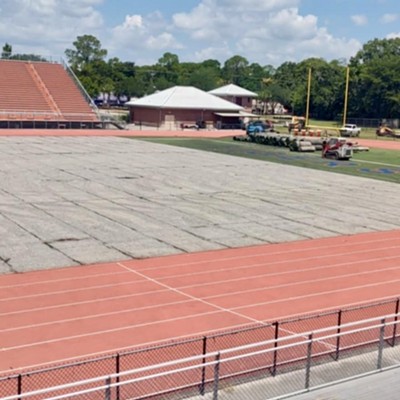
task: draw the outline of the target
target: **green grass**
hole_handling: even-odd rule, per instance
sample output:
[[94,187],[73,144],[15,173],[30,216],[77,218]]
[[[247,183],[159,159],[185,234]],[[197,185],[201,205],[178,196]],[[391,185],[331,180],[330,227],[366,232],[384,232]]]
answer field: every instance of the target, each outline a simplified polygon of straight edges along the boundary
[[263,145],[252,143],[234,141],[230,138],[220,139],[211,139],[171,138],[141,138],[141,140],[163,144],[176,146],[246,158],[283,164],[338,173],[375,179],[397,183],[400,183],[400,152],[390,150],[372,149],[368,152],[363,152],[355,153],[353,158],[348,161],[339,161],[321,158],[321,152],[309,153],[305,153],[291,152],[286,148]]
[[[326,128],[328,132],[332,135],[338,135],[338,129],[342,126],[342,122],[332,121],[325,121],[309,119],[309,126],[317,126],[322,129]],[[389,140],[395,140],[397,139],[386,137],[376,137],[376,128],[367,128],[361,127],[361,133],[360,138],[368,139],[381,140],[385,141]],[[285,128],[277,127],[278,131],[285,132]],[[273,116],[270,116],[270,119],[273,119]]]

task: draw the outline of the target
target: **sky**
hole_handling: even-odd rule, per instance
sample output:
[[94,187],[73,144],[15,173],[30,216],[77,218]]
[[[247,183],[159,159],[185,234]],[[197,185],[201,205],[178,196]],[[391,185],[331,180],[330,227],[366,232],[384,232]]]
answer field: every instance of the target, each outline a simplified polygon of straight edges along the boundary
[[108,49],[108,58],[117,57],[122,61],[132,61],[139,65],[152,65],[167,52],[178,55],[180,62],[199,62],[213,58],[223,63],[234,55],[244,56],[249,62],[277,67],[287,61],[297,62],[310,57],[321,57],[328,61],[333,59],[348,60],[370,40],[400,37],[400,0],[0,0],[0,44],[10,43],[14,53],[30,53],[39,54],[57,60],[64,55],[65,49],[74,48],[73,43],[79,35],[89,34],[99,38],[103,48]]

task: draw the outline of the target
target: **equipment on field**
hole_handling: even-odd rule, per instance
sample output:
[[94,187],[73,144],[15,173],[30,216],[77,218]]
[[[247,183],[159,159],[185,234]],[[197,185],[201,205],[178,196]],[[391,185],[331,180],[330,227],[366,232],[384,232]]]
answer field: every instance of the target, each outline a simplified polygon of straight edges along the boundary
[[290,122],[287,124],[289,133],[290,133],[294,130],[298,130],[299,131],[305,128],[306,122],[305,118],[303,117],[293,116],[291,122]]
[[273,125],[270,121],[266,121],[256,120],[258,121],[253,121],[248,123],[246,127],[246,133],[251,136],[252,135],[273,130]]
[[332,158],[338,160],[349,160],[353,155],[353,143],[349,142],[344,138],[331,138],[323,143],[322,156],[324,158]]
[[399,133],[385,125],[381,125],[376,131],[376,135],[382,137],[389,137],[400,138],[400,133]]
[[317,148],[313,145],[311,141],[307,140],[307,138],[303,138],[297,137],[291,141],[288,146],[290,151],[305,152],[315,152]]

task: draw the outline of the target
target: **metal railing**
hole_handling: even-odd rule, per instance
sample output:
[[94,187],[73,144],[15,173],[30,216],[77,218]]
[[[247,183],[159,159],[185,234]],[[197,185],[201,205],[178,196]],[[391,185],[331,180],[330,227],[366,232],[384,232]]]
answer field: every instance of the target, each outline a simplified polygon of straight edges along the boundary
[[[394,314],[396,322],[398,318],[400,299],[394,298],[386,301],[311,315],[307,315],[279,321],[254,324],[238,328],[216,332],[207,336],[176,340],[149,347],[135,348],[127,351],[96,358],[79,360],[73,363],[50,366],[44,369],[26,369],[18,373],[14,371],[10,374],[4,373],[0,377],[0,396],[19,395],[28,391],[41,389],[59,384],[67,384],[80,379],[89,379],[102,375],[119,374],[126,371],[148,367],[166,361],[182,359],[196,355],[204,360],[208,354],[255,343],[259,343],[270,340],[277,344],[280,338],[284,338],[294,332],[303,335],[329,327],[334,327],[338,336],[335,342],[330,343],[335,359],[339,361],[339,356],[346,343],[342,343],[340,333],[345,330],[346,324],[372,317]],[[282,360],[278,356],[277,352],[272,363],[271,373],[275,374]],[[392,331],[391,343],[394,344],[397,336],[397,324]]]
[[60,120],[68,118],[79,120],[83,118],[91,118],[93,121],[93,115],[90,113],[63,113],[61,114],[56,112],[46,111],[10,110],[6,110],[2,109],[4,110],[0,110],[0,119],[9,119],[28,120],[37,118],[38,119],[44,119],[48,118],[51,119]]
[[399,314],[391,314],[341,325],[341,332],[334,326],[307,332],[292,334],[279,338],[170,361],[117,373],[111,374],[4,397],[3,400],[44,399],[104,399],[108,400],[131,399],[209,399],[218,400],[227,397],[232,398],[232,391],[238,394],[236,398],[254,398],[262,393],[263,399],[279,399],[291,394],[300,393],[388,369],[400,367],[400,349],[395,346]]
[[88,103],[96,115],[99,121],[101,117],[100,112],[97,106],[82,84],[72,69],[66,62],[65,60],[61,58],[61,64],[72,79],[81,93]]

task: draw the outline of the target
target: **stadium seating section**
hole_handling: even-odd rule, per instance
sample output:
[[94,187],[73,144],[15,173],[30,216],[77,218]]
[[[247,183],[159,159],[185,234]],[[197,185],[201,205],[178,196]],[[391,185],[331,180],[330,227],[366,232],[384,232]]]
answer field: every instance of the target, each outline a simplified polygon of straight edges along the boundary
[[44,121],[48,120],[59,121],[76,121],[81,122],[98,121],[97,116],[79,89],[77,84],[61,64],[54,63],[5,60],[0,60],[0,121],[11,121],[15,120],[24,121]]

